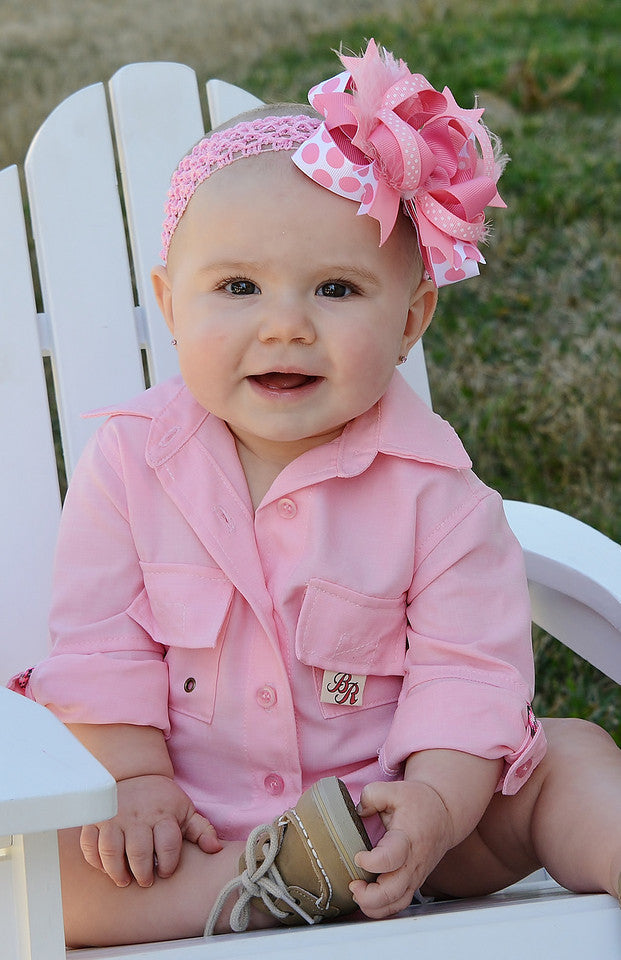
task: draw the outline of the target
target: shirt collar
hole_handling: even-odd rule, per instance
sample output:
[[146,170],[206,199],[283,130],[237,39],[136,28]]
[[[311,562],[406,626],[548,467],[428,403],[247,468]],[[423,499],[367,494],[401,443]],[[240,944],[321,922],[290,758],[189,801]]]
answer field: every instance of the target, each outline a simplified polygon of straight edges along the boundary
[[400,373],[396,372],[385,394],[372,409],[346,426],[341,438],[338,459],[338,472],[340,476],[353,476],[367,468],[378,453],[439,465],[454,469],[467,469],[473,466],[470,459],[453,428],[437,414],[433,413],[408,385]]
[[144,418],[151,421],[146,449],[146,459],[150,466],[158,467],[175,455],[188,440],[194,435],[209,416],[208,412],[193,398],[180,376],[176,376],[146,391],[126,403],[91,411],[85,417],[103,417],[128,416]]
[[[349,423],[338,440],[311,452],[313,461],[323,460],[322,466],[335,471],[337,476],[350,477],[364,472],[379,453],[456,469],[466,469],[473,465],[453,428],[425,404],[410,388],[400,373],[396,372],[385,394],[377,404],[364,414]],[[94,411],[86,416],[134,415],[151,419],[146,455],[148,464],[157,468],[177,453],[207,420],[212,428],[222,427],[221,422],[201,407],[178,376],[148,391],[126,404]]]

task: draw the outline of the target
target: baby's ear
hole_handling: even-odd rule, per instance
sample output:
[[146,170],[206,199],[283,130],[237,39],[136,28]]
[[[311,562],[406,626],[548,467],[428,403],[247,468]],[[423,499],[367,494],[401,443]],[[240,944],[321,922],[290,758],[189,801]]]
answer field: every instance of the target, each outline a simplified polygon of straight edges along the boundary
[[151,277],[154,293],[159,307],[163,315],[169,330],[174,336],[174,322],[172,306],[172,287],[167,268],[158,264],[151,272]]
[[413,291],[403,336],[403,345],[402,354],[406,355],[415,343],[421,338],[428,327],[433,317],[437,303],[438,293],[436,285],[429,279],[423,278],[417,288]]

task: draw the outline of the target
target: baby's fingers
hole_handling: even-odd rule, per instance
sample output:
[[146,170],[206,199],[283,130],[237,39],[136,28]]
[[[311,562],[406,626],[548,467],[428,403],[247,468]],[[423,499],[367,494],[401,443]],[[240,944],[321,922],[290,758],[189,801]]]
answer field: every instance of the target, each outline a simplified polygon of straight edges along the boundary
[[381,919],[394,915],[409,905],[415,888],[408,864],[410,847],[406,834],[398,830],[387,832],[373,850],[358,853],[355,858],[357,864],[370,872],[379,874],[376,882],[353,881],[349,886],[352,894],[363,912],[370,918]]
[[380,874],[388,874],[400,869],[407,863],[410,850],[410,843],[406,834],[399,830],[385,832],[374,849],[367,851],[362,851],[356,854],[355,861],[357,865],[371,873]]
[[125,839],[122,830],[113,822],[108,821],[100,824],[86,826],[82,828],[80,840],[81,849],[86,861],[92,866],[108,874],[117,886],[123,887],[129,885],[131,878],[125,857]]
[[150,887],[154,880],[154,859],[155,849],[154,832],[147,824],[135,823],[125,832],[125,852],[129,867],[139,886],[144,887]]
[[177,821],[171,818],[157,822],[153,829],[153,839],[157,864],[157,875],[162,878],[170,877],[176,870],[179,862],[182,844],[182,835]]
[[350,885],[350,890],[356,902],[364,914],[371,919],[383,919],[393,916],[410,905],[414,891],[409,884],[403,871],[399,871],[393,874],[385,874],[379,877],[376,882],[368,884],[361,880],[353,881]]
[[101,871],[105,871],[99,854],[98,840],[99,842],[99,830],[96,824],[82,826],[80,837],[80,847],[84,858],[89,865]]
[[204,817],[195,811],[188,821],[183,831],[184,838],[189,841],[195,843],[203,852],[212,854],[218,852],[222,849],[222,845],[217,835],[215,827]]

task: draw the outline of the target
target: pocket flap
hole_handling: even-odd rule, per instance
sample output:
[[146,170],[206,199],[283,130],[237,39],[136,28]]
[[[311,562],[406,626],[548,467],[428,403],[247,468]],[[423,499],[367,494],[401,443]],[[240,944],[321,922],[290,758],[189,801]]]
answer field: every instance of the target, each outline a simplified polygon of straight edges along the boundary
[[234,590],[233,584],[219,569],[195,565],[141,563],[145,589],[134,602],[128,612],[156,641],[166,646],[175,646],[191,648],[214,648],[227,621]]
[[302,607],[296,634],[296,655],[303,663],[326,670],[341,671],[362,675],[391,676],[403,675],[406,646],[406,623],[405,596],[396,598],[381,598],[364,595],[345,587],[319,579],[309,581]]

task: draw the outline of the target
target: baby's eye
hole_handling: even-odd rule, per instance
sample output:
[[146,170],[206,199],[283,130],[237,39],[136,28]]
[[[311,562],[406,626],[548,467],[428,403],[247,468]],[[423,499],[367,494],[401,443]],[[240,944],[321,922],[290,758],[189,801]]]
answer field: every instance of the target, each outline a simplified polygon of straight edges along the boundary
[[341,281],[330,281],[321,285],[316,292],[318,296],[333,298],[343,298],[349,296],[354,292],[354,288],[350,285]]
[[233,279],[223,284],[222,288],[227,292],[237,296],[246,296],[261,293],[258,287],[254,282],[244,279]]

